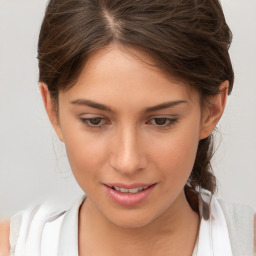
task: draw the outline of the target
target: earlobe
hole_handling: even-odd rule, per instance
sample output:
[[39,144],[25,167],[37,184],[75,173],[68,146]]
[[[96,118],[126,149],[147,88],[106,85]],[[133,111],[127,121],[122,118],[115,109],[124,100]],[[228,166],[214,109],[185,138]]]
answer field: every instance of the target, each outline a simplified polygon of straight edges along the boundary
[[224,81],[220,86],[219,91],[219,93],[210,97],[209,101],[209,105],[205,111],[205,114],[203,115],[202,122],[200,137],[200,139],[204,139],[208,137],[212,132],[215,128],[219,121],[223,113],[225,108],[228,95],[229,82],[228,81]]
[[57,135],[62,142],[63,140],[63,138],[61,128],[59,123],[58,116],[56,108],[56,104],[53,100],[48,89],[48,86],[44,83],[40,82],[42,83],[39,83],[40,91],[44,105],[46,111],[48,115],[50,121]]

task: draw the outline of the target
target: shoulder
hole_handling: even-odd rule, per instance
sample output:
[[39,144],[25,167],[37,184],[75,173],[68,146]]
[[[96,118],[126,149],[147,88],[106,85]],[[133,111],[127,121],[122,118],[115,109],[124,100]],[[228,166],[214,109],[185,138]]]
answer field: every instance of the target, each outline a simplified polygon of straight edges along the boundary
[[256,214],[255,212],[254,219],[254,252],[256,256]]
[[251,252],[254,248],[256,232],[256,213],[255,209],[250,206],[237,203],[232,203],[224,201],[225,200],[218,199],[219,202],[224,214],[228,228],[230,236],[232,246],[235,251],[247,252],[247,250]]
[[9,255],[10,246],[9,243],[9,234],[10,230],[9,225],[10,225],[10,221],[3,221],[5,222],[0,222],[0,256],[5,256]]

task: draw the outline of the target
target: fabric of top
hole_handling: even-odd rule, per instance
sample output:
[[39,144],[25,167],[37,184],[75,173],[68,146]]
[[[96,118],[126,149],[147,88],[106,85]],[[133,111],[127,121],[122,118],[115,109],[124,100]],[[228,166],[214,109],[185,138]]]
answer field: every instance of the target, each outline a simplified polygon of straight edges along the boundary
[[[11,249],[10,256],[78,256],[78,224],[79,208],[87,196],[84,196],[79,200],[67,211],[55,211],[53,206],[45,205],[31,208],[17,214],[11,220],[11,226],[10,239]],[[200,217],[200,227],[198,236],[194,251],[192,256],[253,256],[253,233],[254,211],[249,207],[236,204],[227,203],[221,200],[217,200],[209,191],[201,190],[198,196]],[[202,204],[208,203],[210,211],[210,218],[205,221]]]

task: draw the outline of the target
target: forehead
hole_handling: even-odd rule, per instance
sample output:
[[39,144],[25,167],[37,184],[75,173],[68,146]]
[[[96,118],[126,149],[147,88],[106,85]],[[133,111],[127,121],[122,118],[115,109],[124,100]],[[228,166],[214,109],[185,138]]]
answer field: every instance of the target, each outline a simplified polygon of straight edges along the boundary
[[71,101],[78,97],[83,97],[103,102],[110,100],[113,104],[118,102],[123,103],[144,104],[157,104],[162,101],[179,100],[185,100],[193,102],[198,102],[198,93],[188,85],[174,78],[163,73],[155,64],[151,57],[141,51],[134,49],[128,49],[116,44],[112,44],[108,46],[92,53],[88,59],[76,83],[72,88],[65,92],[60,93],[61,97]]

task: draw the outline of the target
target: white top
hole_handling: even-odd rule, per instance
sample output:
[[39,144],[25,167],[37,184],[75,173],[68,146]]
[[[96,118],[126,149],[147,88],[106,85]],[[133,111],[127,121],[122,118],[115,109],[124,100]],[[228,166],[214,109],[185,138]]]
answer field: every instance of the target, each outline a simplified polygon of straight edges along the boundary
[[[26,210],[14,216],[11,220],[11,231],[10,235],[11,251],[11,256],[78,256],[78,219],[79,209],[86,196],[84,196],[68,210],[63,212],[55,211],[47,205],[43,205]],[[221,201],[219,201],[206,190],[201,190],[199,195],[200,227],[198,238],[194,249],[193,256],[253,256],[253,212],[250,208],[236,205],[229,205]],[[209,206],[210,214],[210,218],[206,221],[204,209],[203,205]],[[250,225],[251,227],[244,227],[244,225]]]

